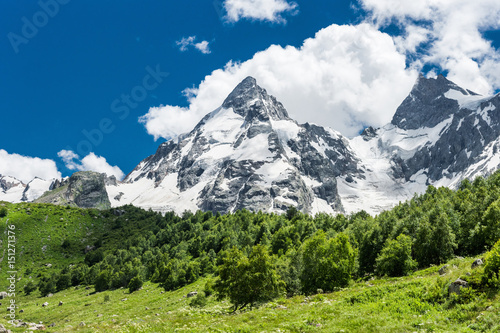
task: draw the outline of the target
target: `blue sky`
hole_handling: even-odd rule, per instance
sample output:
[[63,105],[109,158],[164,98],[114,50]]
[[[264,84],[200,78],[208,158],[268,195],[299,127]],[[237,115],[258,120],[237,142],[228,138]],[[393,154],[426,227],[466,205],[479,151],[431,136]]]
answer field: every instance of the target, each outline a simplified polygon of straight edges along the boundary
[[66,176],[77,170],[93,170],[121,175],[128,173],[144,158],[153,153],[161,142],[189,129],[205,114],[217,107],[234,85],[247,75],[254,75],[261,85],[283,102],[292,116],[301,122],[309,121],[332,127],[349,136],[367,125],[381,126],[388,121],[421,70],[430,76],[443,72],[457,83],[485,94],[497,92],[500,86],[499,27],[500,5],[491,0],[481,0],[472,5],[460,0],[452,5],[443,0],[421,2],[386,0],[335,1],[319,0],[298,1],[276,0],[193,0],[181,2],[153,0],[47,0],[35,1],[3,0],[0,4],[0,107],[1,112],[0,149],[0,174],[8,174],[20,178]]

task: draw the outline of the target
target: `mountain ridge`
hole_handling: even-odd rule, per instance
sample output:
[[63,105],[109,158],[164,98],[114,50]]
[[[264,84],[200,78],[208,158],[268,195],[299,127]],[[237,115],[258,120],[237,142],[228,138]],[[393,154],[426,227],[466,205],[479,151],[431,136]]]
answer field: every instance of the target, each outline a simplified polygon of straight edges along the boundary
[[426,78],[420,75],[408,96],[397,109],[390,123],[380,128],[368,128],[359,136],[350,139],[331,129],[313,124],[299,124],[289,116],[284,106],[259,85],[253,77],[248,77],[238,84],[217,109],[209,113],[189,132],[160,145],[155,153],[144,159],[120,182],[108,182],[106,189],[112,206],[131,204],[164,212],[171,210],[181,213],[185,210],[206,210],[228,212],[243,208],[280,213],[293,206],[306,213],[326,213],[352,212],[363,209],[372,214],[376,214],[412,197],[414,193],[422,193],[428,185],[455,187],[464,179],[491,173],[500,166],[500,113],[496,112],[500,106],[500,94],[485,97],[460,87],[441,75],[435,78]]

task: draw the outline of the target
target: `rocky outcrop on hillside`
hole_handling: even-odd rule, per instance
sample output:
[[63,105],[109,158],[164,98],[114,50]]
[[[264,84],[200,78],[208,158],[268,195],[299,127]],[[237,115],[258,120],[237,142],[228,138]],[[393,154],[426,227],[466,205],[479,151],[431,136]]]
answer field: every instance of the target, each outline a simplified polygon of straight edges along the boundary
[[41,203],[50,203],[54,204],[75,206],[83,208],[90,208],[107,209],[111,207],[107,192],[105,183],[106,175],[100,173],[88,171],[76,172],[65,182],[57,184],[52,191],[46,193],[35,201]]

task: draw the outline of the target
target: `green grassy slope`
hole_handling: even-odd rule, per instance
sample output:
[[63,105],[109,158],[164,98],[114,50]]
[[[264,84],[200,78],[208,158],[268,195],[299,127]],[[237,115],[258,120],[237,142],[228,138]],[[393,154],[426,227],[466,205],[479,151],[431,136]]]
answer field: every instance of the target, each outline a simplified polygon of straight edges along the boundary
[[[174,332],[379,332],[498,332],[500,328],[500,297],[495,294],[477,294],[471,300],[463,299],[452,300],[446,297],[441,300],[431,301],[436,286],[445,285],[459,277],[465,277],[471,270],[472,258],[455,259],[448,263],[451,268],[445,276],[439,276],[437,267],[417,272],[407,278],[377,279],[355,283],[348,288],[334,293],[309,296],[296,296],[288,299],[284,298],[244,312],[232,314],[228,302],[218,302],[211,296],[207,305],[201,309],[189,306],[190,299],[184,296],[194,290],[201,291],[206,279],[202,279],[193,284],[172,292],[165,292],[155,284],[146,283],[142,290],[129,294],[128,290],[121,289],[99,293],[81,287],[68,289],[51,297],[39,298],[37,293],[27,297],[19,297],[20,308],[25,311],[18,315],[20,319],[30,322],[42,322],[47,325],[55,322],[54,328],[48,328],[48,332]],[[26,328],[18,329],[13,328],[13,332],[24,332]],[[41,307],[42,302],[49,302],[49,307]],[[109,296],[109,301],[105,302],[105,296]],[[60,300],[63,306],[58,306]],[[6,324],[5,318],[1,323]]]
[[[1,230],[7,230],[7,225],[15,224],[16,246],[16,268],[21,279],[17,285],[23,286],[30,276],[34,277],[41,273],[50,273],[61,269],[70,264],[80,262],[84,256],[83,250],[86,245],[91,245],[97,240],[101,238],[107,226],[103,221],[99,211],[65,207],[48,204],[9,204],[3,203],[9,210],[8,216],[0,220],[0,226]],[[6,279],[6,271],[2,265],[0,273],[0,287]],[[7,239],[7,234],[2,232],[2,240],[6,245]],[[69,247],[64,248],[61,246],[66,239],[69,243]],[[50,268],[45,266],[51,264]]]

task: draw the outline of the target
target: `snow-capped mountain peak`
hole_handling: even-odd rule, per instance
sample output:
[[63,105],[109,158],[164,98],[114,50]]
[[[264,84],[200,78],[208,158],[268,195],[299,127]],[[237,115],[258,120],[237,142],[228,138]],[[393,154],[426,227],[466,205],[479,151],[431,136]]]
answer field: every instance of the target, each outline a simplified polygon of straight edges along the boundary
[[343,203],[347,210],[354,210],[369,206],[368,211],[376,213],[410,197],[415,193],[423,193],[428,185],[456,187],[464,178],[473,178],[480,175],[486,175],[498,169],[500,165],[500,95],[485,97],[461,88],[441,75],[432,80],[420,76],[409,95],[398,108],[391,123],[377,130],[370,129],[360,138],[354,138],[351,143],[354,153],[362,162],[361,169],[365,170],[365,177],[350,184],[340,182],[339,191],[343,199]]
[[289,117],[283,105],[259,86],[254,78],[248,77],[239,84],[224,101],[220,107],[203,118],[194,129],[176,142],[170,141],[161,145],[155,154],[146,159],[127,177],[122,185],[108,188],[113,205],[131,203],[160,210],[175,210],[180,213],[185,209],[195,210],[199,209],[225,212],[243,208],[273,212],[283,212],[291,205],[307,212],[333,212],[342,210],[336,186],[336,176],[356,168],[356,162],[349,153],[346,140],[337,133],[314,125],[299,125]]
[[261,121],[265,121],[270,119],[275,120],[290,120],[287,112],[281,103],[279,102],[273,97],[267,94],[266,90],[257,85],[257,81],[252,77],[247,77],[231,92],[223,103],[222,108],[228,109],[232,108],[235,113],[243,117],[249,122],[253,119],[257,119]]
[[21,181],[13,177],[0,175],[0,201],[16,202],[27,201],[32,201],[39,197],[47,191],[49,190],[53,180],[46,181],[40,178],[36,177],[27,184],[25,184]]

